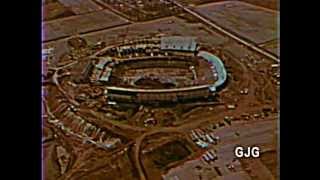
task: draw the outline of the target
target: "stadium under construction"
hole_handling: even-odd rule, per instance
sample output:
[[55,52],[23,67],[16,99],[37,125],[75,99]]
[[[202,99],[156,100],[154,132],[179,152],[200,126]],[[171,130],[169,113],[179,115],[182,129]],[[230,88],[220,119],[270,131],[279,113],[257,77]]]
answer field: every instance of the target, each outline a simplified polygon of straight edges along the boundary
[[210,99],[210,97],[214,97],[217,92],[227,80],[227,73],[223,63],[218,57],[209,52],[201,50],[200,46],[196,41],[196,37],[170,36],[168,37],[162,37],[137,40],[106,47],[90,57],[89,61],[82,74],[82,79],[98,86],[104,86],[104,95],[108,101],[112,103],[119,102],[145,103],[178,102],[185,102],[196,99]]

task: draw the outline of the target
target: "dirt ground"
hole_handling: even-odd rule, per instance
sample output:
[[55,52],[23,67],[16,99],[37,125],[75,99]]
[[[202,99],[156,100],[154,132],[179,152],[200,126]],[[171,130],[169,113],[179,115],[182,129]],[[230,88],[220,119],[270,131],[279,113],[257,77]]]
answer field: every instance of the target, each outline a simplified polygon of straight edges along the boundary
[[185,142],[183,141],[170,141],[166,143],[162,143],[162,145],[158,147],[153,151],[147,153],[142,156],[144,167],[147,172],[147,176],[152,178],[155,179],[161,179],[161,174],[167,170],[168,170],[168,167],[180,162],[186,159],[192,152],[190,152],[190,147],[186,146]]
[[242,1],[253,4],[259,6],[260,6],[271,9],[275,10],[279,10],[280,0],[262,0],[264,1],[258,0],[240,0]]
[[276,151],[268,151],[270,152],[266,152],[261,155],[261,160],[264,165],[269,169],[275,178],[276,179],[278,179],[279,175],[278,176],[279,172],[279,167],[277,161],[278,160],[277,153]]
[[278,38],[277,30],[278,26],[278,12],[274,11],[267,10],[258,6],[253,6],[250,4],[238,1],[224,1],[226,2],[213,3],[201,5],[196,7],[197,12],[216,23],[225,28],[239,35],[244,38],[249,40],[257,44],[263,43]]
[[[103,10],[98,12],[49,21],[46,25],[47,41],[44,46],[54,48],[56,61],[47,66],[52,67],[79,60],[78,64],[57,72],[61,90],[53,81],[53,74],[49,74],[44,85],[46,89],[46,103],[56,117],[77,133],[78,136],[68,135],[58,126],[47,122],[55,120],[51,117],[44,118],[45,123],[44,134],[44,161],[46,165],[45,173],[48,179],[78,179],[82,180],[97,179],[139,179],[138,172],[135,166],[133,152],[134,140],[147,132],[164,128],[179,128],[185,135],[192,129],[218,124],[219,128],[225,128],[237,121],[259,122],[277,115],[278,111],[278,84],[274,74],[279,69],[270,67],[274,62],[250,50],[228,38],[211,30],[188,15],[182,14],[177,17],[167,17],[155,20],[130,24],[127,20],[107,10]],[[217,55],[223,62],[228,73],[227,83],[217,94],[213,102],[196,101],[191,104],[174,104],[164,107],[150,106],[135,104],[120,104],[116,106],[108,105],[103,97],[103,87],[99,86],[92,87],[89,83],[76,83],[74,76],[80,75],[87,61],[84,57],[92,54],[95,50],[90,50],[97,42],[104,41],[107,46],[126,40],[155,36],[160,34],[169,35],[195,36],[201,47]],[[261,21],[273,27],[270,22],[276,18],[268,11],[239,3],[233,12],[226,6],[210,5],[208,12],[217,7],[225,10],[216,16],[222,21],[239,18],[237,27],[240,32],[263,47],[274,52],[278,47],[274,45],[277,39],[275,27],[267,28],[266,34],[257,23],[251,23],[251,21],[257,21],[255,16],[257,12]],[[199,153],[199,149],[192,147],[190,151],[185,148],[186,143],[170,145],[172,134],[167,134],[168,138],[162,134],[147,140],[148,144],[142,144],[142,163],[147,172],[147,177],[157,177],[159,180],[166,169],[176,163],[190,157],[190,154]],[[113,150],[107,150],[77,137],[83,135],[83,128],[66,121],[60,113],[65,111],[69,111],[84,119],[86,123],[90,123],[104,131],[122,140],[121,145]],[[266,175],[279,176],[276,172],[276,152],[263,153],[260,161],[253,161],[243,162],[245,168],[254,165],[259,166]],[[79,36],[87,41],[87,46],[80,51],[70,47],[67,42],[74,31],[74,26],[83,33]],[[66,152],[64,158],[68,166],[65,173],[60,173],[62,160],[58,161],[56,150],[57,145],[64,147]],[[73,104],[68,101],[68,95],[81,103],[79,109],[68,106],[70,110],[63,109],[64,104]],[[143,121],[153,116],[157,121],[155,125],[146,127]],[[249,18],[243,13],[237,16],[231,13],[243,11],[244,8],[252,13]],[[221,23],[230,28],[234,27],[232,22]],[[88,97],[87,101],[80,102],[83,97]],[[248,170],[253,179],[257,176]],[[195,3],[200,2],[197,0],[187,2]],[[207,8],[207,4],[198,8]],[[235,108],[227,107],[234,104]],[[151,151],[144,154],[146,150]]]
[[70,16],[75,15],[73,11],[69,8],[65,6],[60,2],[58,0],[54,0],[48,1],[50,0],[45,0],[45,2],[43,10],[44,14],[43,18],[45,21],[52,20],[56,19]]

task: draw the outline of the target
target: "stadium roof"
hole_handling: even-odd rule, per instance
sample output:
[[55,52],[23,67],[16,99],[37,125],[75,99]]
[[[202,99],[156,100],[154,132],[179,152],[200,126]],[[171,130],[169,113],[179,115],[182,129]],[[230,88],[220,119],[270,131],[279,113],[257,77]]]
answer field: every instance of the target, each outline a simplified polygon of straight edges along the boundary
[[100,58],[98,64],[97,63],[96,68],[100,69],[101,71],[103,69],[105,65],[109,60],[110,59],[104,58]]
[[197,42],[195,41],[195,37],[191,37],[175,36],[171,36],[167,37],[161,37],[161,46],[160,44],[161,50],[174,50],[187,51],[191,51],[191,52],[195,51],[197,46]]
[[217,72],[218,78],[218,79],[215,83],[211,85],[211,89],[213,90],[225,83],[225,82],[227,78],[227,73],[224,66],[223,62],[216,56],[208,52],[204,51],[200,51],[198,54],[198,56],[200,56],[204,58],[212,64],[215,68]]

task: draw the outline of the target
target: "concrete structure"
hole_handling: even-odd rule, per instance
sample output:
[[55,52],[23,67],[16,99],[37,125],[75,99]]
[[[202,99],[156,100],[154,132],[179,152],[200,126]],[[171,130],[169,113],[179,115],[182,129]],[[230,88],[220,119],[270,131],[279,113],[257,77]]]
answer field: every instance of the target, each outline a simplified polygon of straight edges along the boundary
[[208,85],[205,85],[201,86],[195,86],[184,88],[162,89],[139,89],[119,87],[105,87],[108,92],[107,96],[109,100],[116,101],[138,102],[141,103],[154,103],[155,101],[160,102],[172,102],[185,101],[190,100],[196,98],[208,98],[211,94],[208,89]]
[[143,89],[120,87],[106,87],[107,91],[112,93],[108,95],[113,100],[125,100],[141,102],[146,101],[146,102],[155,101],[175,101],[184,100],[195,98],[208,98],[212,92],[216,92],[217,88],[224,84],[227,78],[227,74],[224,66],[222,62],[219,58],[208,52],[202,51],[198,54],[209,62],[215,70],[214,74],[216,72],[218,77],[217,81],[212,84],[207,84],[187,87],[167,89]]
[[165,50],[182,51],[186,51],[195,52],[197,48],[197,42],[196,42],[194,37],[190,37],[174,36],[170,36],[168,37],[161,37],[161,45],[160,43],[161,50]]
[[[123,101],[145,103],[143,102],[152,103],[156,101],[169,102],[187,101],[192,99],[203,98],[207,98],[213,95],[217,90],[217,88],[224,84],[227,78],[227,74],[222,61],[217,57],[209,52],[203,51],[197,53],[198,45],[194,37],[172,36],[162,37],[159,39],[149,39],[137,40],[123,44],[118,44],[114,46],[110,46],[95,54],[99,57],[100,62],[96,66],[91,76],[91,81],[95,81],[99,80],[105,82],[109,81],[112,69],[105,69],[108,60],[114,59],[118,65],[125,63],[132,64],[131,62],[139,62],[139,68],[146,67],[155,67],[159,64],[169,66],[176,66],[179,64],[188,68],[194,67],[194,56],[198,56],[205,59],[211,65],[213,76],[218,79],[212,84],[205,84],[195,85],[165,89],[146,89],[138,87],[116,86],[112,85],[105,88],[107,93],[105,94],[108,99],[112,101]],[[134,57],[128,56],[132,53],[138,53],[137,49],[154,49],[155,47],[159,48],[159,51],[163,53],[161,56],[152,56],[152,52],[151,55]],[[113,53],[116,57],[110,57],[105,53],[113,49],[117,52]],[[117,54],[125,52],[126,50],[125,57],[117,56]],[[159,62],[172,60],[172,62],[166,64]],[[170,56],[164,54],[170,50]]]
[[224,66],[223,62],[216,56],[208,52],[204,51],[200,51],[197,55],[202,57],[208,61],[209,61],[210,65],[211,63],[215,69],[217,73],[218,79],[215,83],[210,86],[210,90],[213,91],[217,90],[215,89],[217,88],[224,84],[227,79],[227,73]]

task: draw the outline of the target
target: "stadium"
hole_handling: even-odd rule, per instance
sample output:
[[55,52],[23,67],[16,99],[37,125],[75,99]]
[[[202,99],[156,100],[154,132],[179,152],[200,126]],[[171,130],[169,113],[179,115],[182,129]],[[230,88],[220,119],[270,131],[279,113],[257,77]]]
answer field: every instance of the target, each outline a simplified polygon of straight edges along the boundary
[[82,73],[82,78],[94,85],[104,86],[104,96],[111,102],[153,103],[160,102],[183,102],[196,99],[206,99],[214,96],[226,81],[227,75],[223,62],[216,56],[206,51],[199,51],[200,47],[194,37],[171,36],[167,37],[152,38],[130,41],[106,47],[94,54],[85,68]]

